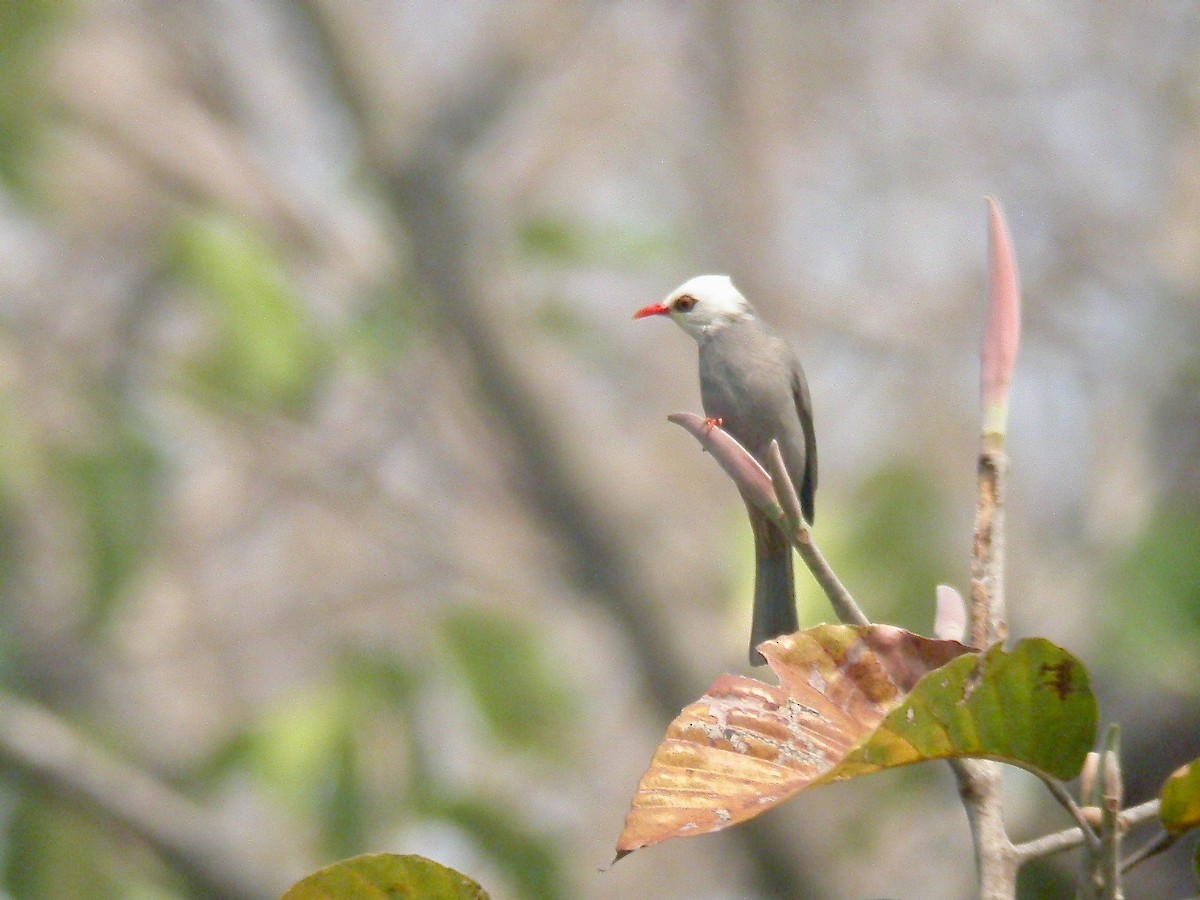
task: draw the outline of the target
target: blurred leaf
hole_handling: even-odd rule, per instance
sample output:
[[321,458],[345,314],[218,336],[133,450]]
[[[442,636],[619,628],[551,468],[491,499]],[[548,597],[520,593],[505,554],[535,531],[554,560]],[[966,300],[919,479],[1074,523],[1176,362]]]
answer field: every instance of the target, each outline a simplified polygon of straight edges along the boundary
[[39,122],[43,112],[46,64],[42,56],[47,39],[58,21],[70,13],[72,4],[64,0],[10,0],[0,4],[0,178],[20,188],[25,185],[21,164],[29,155],[40,133]]
[[548,218],[538,218],[527,221],[521,226],[518,238],[520,248],[524,254],[530,257],[551,260],[577,260],[583,255],[584,241],[580,230],[560,220]]
[[557,757],[568,750],[572,731],[570,719],[574,710],[570,695],[551,666],[536,635],[513,618],[470,610],[450,618],[445,622],[445,633],[452,655],[463,673],[478,708],[498,738],[511,746],[536,751],[548,757]]
[[1166,830],[1172,834],[1177,835],[1200,826],[1200,760],[1196,760],[1176,770],[1167,780],[1160,794],[1161,800],[1160,817]]
[[575,306],[557,299],[550,299],[536,307],[533,322],[539,330],[562,341],[578,341],[589,336],[590,332],[585,321],[579,314]]
[[550,842],[521,828],[518,819],[509,811],[499,809],[476,798],[442,803],[436,812],[465,830],[491,858],[495,860],[514,881],[518,889],[517,895],[532,900],[556,900],[565,896],[559,861],[561,857]]
[[52,452],[55,469],[65,481],[85,522],[87,543],[86,553],[92,586],[92,623],[98,624],[105,622],[126,583],[143,563],[149,546],[157,533],[160,514],[160,478],[162,469],[160,455],[141,434],[119,422],[99,439],[101,445],[92,449],[61,448]]
[[413,855],[371,854],[348,859],[321,870],[297,883],[283,896],[282,900],[399,900],[403,898],[426,900],[487,900],[488,895],[477,883],[458,872],[422,857]]
[[928,759],[982,755],[1065,778],[1073,777],[1094,740],[1097,715],[1086,672],[1072,656],[1043,640],[1022,641],[1011,654],[997,646],[981,656],[956,642],[932,640],[887,626],[855,627],[824,625],[766,643],[761,649],[782,683],[778,688],[744,677],[723,675],[702,699],[686,708],[670,726],[639,786],[617,846],[618,857],[669,838],[714,832],[755,817],[807,788]]
[[[294,695],[265,716],[251,732],[239,736],[215,757],[207,776],[246,769],[319,828],[325,853],[348,854],[360,852],[368,843],[374,818],[395,799],[368,780],[364,761],[380,749],[373,742],[381,732],[411,716],[412,675],[399,664],[380,657],[356,653],[341,662],[334,675],[318,687]],[[384,747],[387,758],[377,768],[386,767],[390,781],[401,781],[415,767],[414,750],[397,741]]]
[[176,273],[207,299],[219,331],[214,353],[199,367],[202,383],[219,394],[253,405],[294,410],[309,398],[324,363],[327,348],[319,341],[302,301],[289,284],[281,260],[251,228],[227,216],[211,215],[194,219],[180,230]]

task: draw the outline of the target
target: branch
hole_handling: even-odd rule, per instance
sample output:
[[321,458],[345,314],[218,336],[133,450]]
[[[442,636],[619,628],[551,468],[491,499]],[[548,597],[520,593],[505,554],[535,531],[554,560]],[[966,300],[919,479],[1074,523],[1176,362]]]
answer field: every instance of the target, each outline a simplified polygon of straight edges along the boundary
[[[1008,463],[1005,447],[1008,395],[1019,342],[1020,300],[1015,259],[1003,214],[995,200],[989,197],[989,311],[981,355],[982,438],[978,464],[977,508],[972,549],[969,638],[972,645],[981,651],[1007,637],[1004,585],[1004,495]],[[1003,824],[1000,769],[997,763],[979,760],[951,761],[971,828],[979,876],[981,897],[1008,898],[1016,894],[1017,855]]]
[[304,867],[287,864],[287,859],[302,859],[299,853],[291,853],[280,845],[280,835],[269,836],[219,817],[140,770],[109,755],[47,709],[7,693],[0,693],[0,765],[7,774],[38,782],[55,794],[71,799],[128,828],[184,873],[204,896],[269,900],[278,896]]
[[[1073,827],[1020,844],[1015,847],[1018,865],[1022,865],[1034,859],[1074,848],[1084,843],[1085,839],[1079,828]],[[1159,815],[1160,801],[1156,798],[1134,807],[1124,810],[1118,817],[1118,826],[1125,831]]]

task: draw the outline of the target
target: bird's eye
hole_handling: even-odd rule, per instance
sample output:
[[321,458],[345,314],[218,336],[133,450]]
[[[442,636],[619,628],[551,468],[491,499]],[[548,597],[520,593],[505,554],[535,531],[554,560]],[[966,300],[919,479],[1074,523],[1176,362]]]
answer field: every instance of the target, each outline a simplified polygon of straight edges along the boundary
[[676,300],[673,305],[673,309],[678,312],[688,312],[694,308],[696,302],[695,298],[689,295],[683,295]]

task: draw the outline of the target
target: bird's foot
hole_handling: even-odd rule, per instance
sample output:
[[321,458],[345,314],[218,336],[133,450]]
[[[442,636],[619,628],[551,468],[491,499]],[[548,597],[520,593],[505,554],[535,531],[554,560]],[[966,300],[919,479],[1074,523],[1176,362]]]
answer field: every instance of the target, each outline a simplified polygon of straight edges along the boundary
[[705,428],[705,434],[710,433],[714,427],[723,427],[725,421],[720,417],[707,417],[704,422]]

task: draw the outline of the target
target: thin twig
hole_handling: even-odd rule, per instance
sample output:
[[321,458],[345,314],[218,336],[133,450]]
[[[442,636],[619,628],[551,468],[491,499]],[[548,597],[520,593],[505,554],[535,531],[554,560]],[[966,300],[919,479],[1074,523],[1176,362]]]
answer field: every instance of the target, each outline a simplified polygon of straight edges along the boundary
[[1163,831],[1141,848],[1132,854],[1122,862],[1120,870],[1123,874],[1142,862],[1168,849],[1175,844],[1180,835]]
[[788,526],[793,530],[798,530],[805,522],[800,501],[793,482],[788,472],[777,440],[772,440],[769,446],[766,469],[771,478],[773,489],[786,517]]
[[768,452],[768,471],[771,476],[779,502],[787,519],[782,523],[791,526],[788,536],[812,574],[829,599],[836,615],[841,623],[868,626],[870,621],[832,569],[814,541],[810,527],[803,517],[797,493],[784,463],[778,443],[772,440]]
[[1124,896],[1120,876],[1120,854],[1123,831],[1118,820],[1123,798],[1123,787],[1121,769],[1119,761],[1119,741],[1115,736],[1120,734],[1115,725],[1110,728],[1109,745],[1103,756],[1100,772],[1103,786],[1101,807],[1102,821],[1100,834],[1099,863],[1096,871],[1102,878],[1101,895],[1104,900],[1123,900]]
[[1099,839],[1080,807],[1061,782],[1047,776],[1039,776],[1052,795],[1075,820],[1081,830],[1085,840],[1089,847],[1095,850],[1099,845]]
[[[1083,834],[1076,826],[1019,844],[1015,847],[1018,865],[1022,865],[1034,859],[1075,848],[1084,843]],[[1160,803],[1157,798],[1125,810],[1117,817],[1121,829],[1127,830],[1157,816],[1159,812]]]

